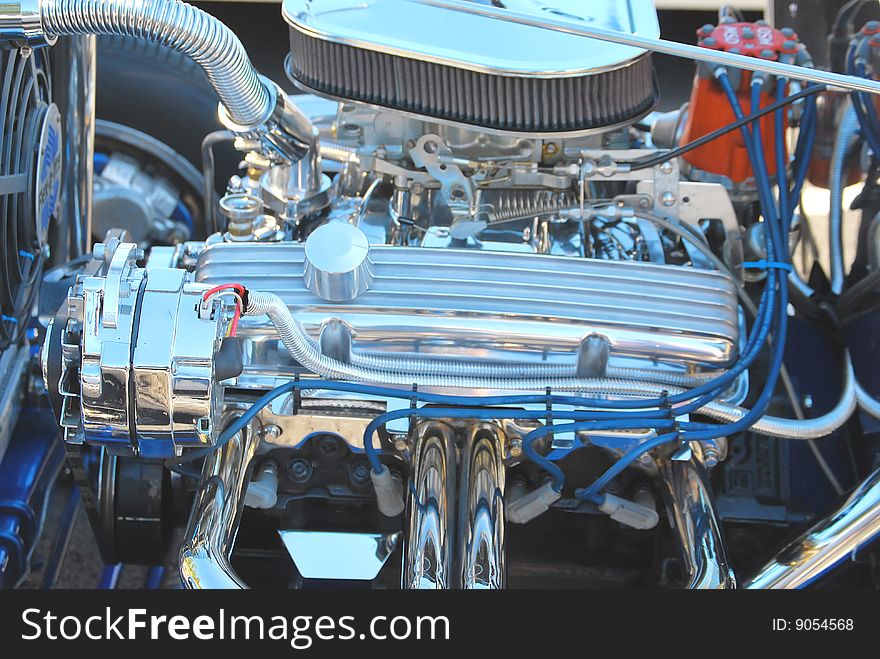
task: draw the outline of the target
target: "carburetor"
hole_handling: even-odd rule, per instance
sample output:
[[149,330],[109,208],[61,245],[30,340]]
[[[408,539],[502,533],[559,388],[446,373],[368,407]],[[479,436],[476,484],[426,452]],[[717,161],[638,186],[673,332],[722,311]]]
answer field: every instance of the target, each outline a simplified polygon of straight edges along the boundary
[[[60,416],[66,442],[102,445],[114,454],[147,457],[171,457],[185,447],[212,445],[217,434],[211,419],[219,418],[223,397],[222,378],[237,376],[235,350],[222,350],[223,337],[233,312],[223,300],[206,297],[207,287],[193,282],[192,274],[180,269],[137,266],[144,252],[118,233],[95,246],[94,260],[84,274],[78,275],[65,304],[50,325],[41,357],[46,388],[60,400]],[[234,356],[231,362],[219,354]],[[57,350],[62,359],[52,359]]]

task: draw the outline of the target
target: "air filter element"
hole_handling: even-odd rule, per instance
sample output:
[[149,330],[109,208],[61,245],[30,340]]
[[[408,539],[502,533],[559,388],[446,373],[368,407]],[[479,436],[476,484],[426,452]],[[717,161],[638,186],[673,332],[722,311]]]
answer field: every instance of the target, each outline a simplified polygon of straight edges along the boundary
[[[326,96],[384,107],[435,120],[509,132],[535,134],[576,134],[600,130],[638,119],[653,108],[657,96],[650,54],[643,50],[401,0],[283,0],[283,13],[290,27],[291,51],[287,73],[299,87]],[[650,37],[660,36],[654,0],[555,0],[510,0],[493,5],[538,15],[546,14]]]

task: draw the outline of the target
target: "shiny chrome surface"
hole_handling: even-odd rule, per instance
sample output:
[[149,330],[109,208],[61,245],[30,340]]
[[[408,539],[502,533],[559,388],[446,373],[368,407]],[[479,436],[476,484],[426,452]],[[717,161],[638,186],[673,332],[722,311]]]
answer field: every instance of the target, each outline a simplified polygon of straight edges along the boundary
[[329,532],[292,530],[280,530],[279,534],[300,575],[307,579],[321,579],[369,581],[377,576],[396,547],[400,532],[384,533]]
[[225,108],[236,122],[243,124],[260,124],[271,110],[269,92],[258,76],[237,36],[219,21],[205,12],[184,2],[173,0],[130,0],[125,2],[96,0],[42,0],[39,6],[44,33],[49,38],[67,35],[110,34],[129,35],[149,40],[157,41],[191,58],[201,66]]
[[[403,3],[398,0],[372,0],[368,2],[327,0],[283,0],[282,13],[286,21],[297,30],[318,35],[329,41],[364,47],[408,58],[429,60],[478,71],[536,77],[551,77],[584,74],[615,67],[645,53],[642,48],[589,42],[572,35],[556,34],[517,24],[504,25],[478,15],[455,14],[433,6]],[[557,0],[552,7],[588,24],[655,37],[659,36],[660,30],[652,0],[594,0],[588,3],[577,0]]]
[[212,452],[206,457],[200,485],[195,497],[184,541],[179,552],[179,573],[184,587],[191,589],[239,589],[247,587],[233,570],[229,561],[237,532],[247,486],[248,468],[256,450],[259,439],[255,427],[248,426],[217,451]]
[[373,281],[373,267],[369,256],[370,249],[369,242],[362,230],[355,226],[344,222],[332,222],[321,226],[311,233],[305,243],[304,252],[305,259],[303,276],[306,287],[319,298],[332,302],[343,302],[355,299],[368,290]]
[[[303,245],[289,243],[268,245],[218,244],[205,249],[199,258],[195,280],[212,285],[228,282],[231,273],[245,286],[280,296],[315,339],[330,320],[340,320],[350,328],[354,350],[471,358],[565,363],[573,358],[583,340],[593,334],[607,336],[610,342],[612,359],[626,357],[677,364],[723,366],[734,356],[739,332],[735,284],[729,276],[717,272],[636,262],[617,262],[497,252],[375,246],[370,249],[375,275],[371,288],[352,302],[331,304],[311,294],[303,284],[304,256]],[[248,318],[242,325],[242,335],[264,340],[276,334],[266,319]]]
[[65,359],[59,388],[65,399],[62,422],[71,438],[83,432],[87,440],[152,457],[174,455],[174,448],[212,443],[216,432],[212,425],[222,409],[222,389],[215,383],[214,360],[225,325],[225,307],[216,299],[200,313],[204,288],[192,284],[190,274],[183,270],[157,267],[146,270],[137,267],[139,252],[135,244],[114,240],[96,245],[96,257],[105,260],[101,274],[80,277],[68,296],[68,320],[62,340]]
[[729,589],[736,588],[735,576],[727,558],[719,519],[716,513],[710,488],[705,471],[699,462],[692,456],[687,460],[661,460],[660,470],[670,523],[676,531],[682,551],[682,565],[689,589]]
[[505,529],[504,496],[505,489],[504,436],[499,427],[487,424],[479,424],[472,428],[462,447],[460,469],[460,488],[458,502],[458,548],[457,552],[459,587],[465,589],[503,589],[506,583]]
[[633,47],[684,58],[752,71],[757,71],[792,79],[812,82],[847,90],[880,94],[880,82],[854,76],[845,75],[722,51],[707,49],[699,46],[668,41],[649,35],[608,28],[588,22],[553,18],[546,13],[539,16],[529,13],[498,8],[474,2],[457,0],[403,0],[408,3],[428,6],[481,17],[492,18],[515,24],[540,28],[562,35],[574,35],[611,44]]
[[63,128],[62,208],[56,228],[52,254],[60,262],[68,256],[72,258],[88,253],[92,238],[92,208],[95,130],[96,41],[94,36],[83,35],[62,40],[51,50],[55,67],[53,79],[53,97],[61,112]]
[[14,46],[18,48],[37,47],[55,44],[57,37],[46,34],[43,28],[40,9],[41,0],[18,0],[11,2],[5,2],[0,10],[0,44]]
[[795,589],[805,587],[857,552],[862,547],[880,535],[880,470],[876,470],[864,480],[841,507],[820,521],[790,543],[767,564],[748,580],[744,587],[748,589]]
[[401,583],[403,589],[448,589],[454,587],[454,569],[453,565],[454,539],[455,476],[456,466],[454,439],[451,429],[443,424],[431,422],[420,425],[415,434],[414,446],[412,450],[411,483],[408,490]]

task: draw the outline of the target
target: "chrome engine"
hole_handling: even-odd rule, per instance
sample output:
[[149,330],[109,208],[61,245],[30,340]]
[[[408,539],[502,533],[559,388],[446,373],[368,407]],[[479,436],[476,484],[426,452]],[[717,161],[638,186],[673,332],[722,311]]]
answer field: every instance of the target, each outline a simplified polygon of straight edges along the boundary
[[[750,370],[731,371],[747,345],[744,254],[757,253],[739,218],[755,198],[725,180],[689,175],[676,159],[656,159],[661,134],[643,126],[657,99],[649,51],[468,12],[432,2],[283,0],[292,45],[286,72],[303,93],[290,96],[254,73],[232,33],[198,55],[220,93],[220,116],[243,160],[239,172],[206,172],[226,183],[226,194],[207,198],[208,238],[143,249],[145,239],[114,229],[99,245],[50,326],[42,355],[46,388],[60,401],[59,418],[68,446],[97,446],[119,458],[163,462],[198,486],[180,560],[181,577],[189,588],[245,586],[229,562],[243,509],[269,520],[304,579],[373,580],[400,546],[400,584],[406,588],[504,588],[508,530],[553,510],[584,512],[647,534],[667,515],[683,553],[683,583],[692,587],[735,587],[707,474],[728,456],[725,435],[646,452],[600,501],[584,501],[559,488],[537,465],[549,462],[589,475],[663,434],[649,424],[603,425],[603,401],[663,400],[733,372],[723,393],[669,419],[671,430],[699,415],[730,423],[744,417]],[[652,1],[555,2],[552,12],[594,27],[657,39],[660,30]],[[84,31],[137,32],[102,16],[64,17],[60,0],[46,4],[42,27],[53,36]],[[820,436],[838,419],[825,418],[806,428],[765,416],[755,427],[771,436]],[[504,2],[507,9],[542,16],[545,2]],[[574,396],[587,396],[597,429],[584,426]],[[174,16],[157,17],[143,31],[172,29]],[[836,412],[843,422],[856,406],[852,391]],[[201,472],[187,469],[204,456]]]

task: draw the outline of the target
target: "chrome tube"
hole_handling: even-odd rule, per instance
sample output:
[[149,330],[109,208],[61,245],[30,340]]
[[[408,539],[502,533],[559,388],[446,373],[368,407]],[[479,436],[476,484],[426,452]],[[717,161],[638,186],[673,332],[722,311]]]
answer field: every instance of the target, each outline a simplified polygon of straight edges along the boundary
[[856,394],[858,403],[860,407],[864,412],[877,419],[880,419],[880,401],[876,400],[873,396],[856,382]]
[[804,587],[825,574],[880,534],[880,469],[870,475],[853,493],[842,507],[816,524],[789,544],[751,578],[744,587],[748,589],[796,589]]
[[847,177],[846,158],[858,140],[860,127],[856,111],[849,99],[845,100],[833,148],[830,169],[830,192],[829,239],[831,289],[834,294],[840,295],[844,286],[846,275],[844,261],[843,232],[843,195]]
[[230,116],[235,122],[244,126],[255,126],[265,122],[275,107],[271,92],[259,77],[237,36],[223,23],[200,9],[178,0],[39,0],[41,26],[50,42],[59,36],[93,34],[124,35],[160,43],[187,56],[200,65]]
[[687,589],[736,589],[735,577],[727,558],[719,521],[715,511],[711,492],[705,471],[695,458],[686,461],[674,460],[664,460],[660,462],[660,471],[665,488],[664,492],[670,524],[677,532],[681,547],[683,568],[688,580]]
[[254,426],[249,426],[234,436],[222,447],[207,456],[203,470],[202,481],[196,494],[184,541],[179,552],[179,572],[184,587],[191,589],[243,589],[247,587],[230,566],[229,560],[237,532],[248,482],[249,467],[259,441]]
[[502,433],[498,427],[490,424],[477,424],[470,431],[468,440],[462,448],[458,522],[458,568],[459,586],[463,589],[504,589],[506,582],[505,529],[504,494],[505,486],[504,441]]
[[61,112],[64,140],[61,203],[61,213],[51,255],[61,263],[89,252],[91,248],[93,179],[95,129],[96,51],[96,38],[87,35],[70,38],[59,43],[51,51],[53,62],[53,100]]
[[577,23],[568,20],[553,18],[547,13],[540,16],[459,0],[405,0],[414,3],[442,8],[458,12],[487,17],[562,33],[585,37],[714,64],[817,83],[848,90],[880,94],[880,82],[809,68],[687,44],[658,39],[601,27],[583,22]]
[[417,427],[412,455],[411,487],[409,488],[401,581],[402,589],[448,589],[453,587],[453,554],[455,482],[455,455],[454,438],[451,429],[441,423],[429,422]]

